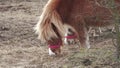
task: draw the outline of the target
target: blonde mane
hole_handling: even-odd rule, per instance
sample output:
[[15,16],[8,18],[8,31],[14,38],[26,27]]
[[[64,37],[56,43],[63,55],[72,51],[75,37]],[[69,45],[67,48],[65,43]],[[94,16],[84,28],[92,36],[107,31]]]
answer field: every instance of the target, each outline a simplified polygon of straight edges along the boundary
[[60,1],[61,0],[49,0],[45,7],[44,8],[44,9],[40,17],[39,21],[35,27],[36,33],[38,34],[38,38],[42,41],[44,41],[51,40],[49,39],[53,37],[58,38],[58,36],[53,29],[52,24],[56,27],[58,31],[61,36],[64,36],[64,32],[65,33],[62,20],[60,16],[56,10],[56,8],[58,5]]

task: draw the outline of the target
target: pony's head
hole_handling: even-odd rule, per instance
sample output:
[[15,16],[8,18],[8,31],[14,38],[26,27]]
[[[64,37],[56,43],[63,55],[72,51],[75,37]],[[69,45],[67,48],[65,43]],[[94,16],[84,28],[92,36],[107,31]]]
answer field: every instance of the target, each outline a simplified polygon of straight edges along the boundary
[[39,36],[38,37],[41,41],[42,42],[49,44],[48,45],[49,51],[49,55],[59,55],[61,52],[62,40],[62,36],[63,36],[58,29],[57,26],[56,26],[51,22],[52,23],[47,23],[42,26],[43,25],[39,23],[37,24],[35,29],[38,30],[37,32]]
[[74,28],[69,25],[65,24],[64,26],[66,31],[65,36],[64,43],[68,45],[73,44],[75,44],[77,41],[77,33]]
[[60,55],[61,53],[62,40],[58,38],[56,39],[50,40],[48,41],[49,51],[49,55]]
[[53,30],[56,36],[50,36],[52,37],[48,40],[47,41],[47,42],[49,46],[49,55],[59,55],[61,53],[62,39],[62,34],[61,36],[57,28],[54,24],[51,24]]

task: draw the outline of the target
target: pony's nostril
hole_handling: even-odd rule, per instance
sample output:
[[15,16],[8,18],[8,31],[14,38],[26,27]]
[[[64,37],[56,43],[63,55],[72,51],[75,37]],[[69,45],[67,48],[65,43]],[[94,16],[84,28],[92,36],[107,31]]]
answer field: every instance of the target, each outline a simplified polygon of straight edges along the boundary
[[70,46],[71,42],[69,41],[67,41]]
[[73,39],[68,39],[70,40],[67,40],[65,44],[69,45],[74,44],[78,43],[77,42],[77,41]]

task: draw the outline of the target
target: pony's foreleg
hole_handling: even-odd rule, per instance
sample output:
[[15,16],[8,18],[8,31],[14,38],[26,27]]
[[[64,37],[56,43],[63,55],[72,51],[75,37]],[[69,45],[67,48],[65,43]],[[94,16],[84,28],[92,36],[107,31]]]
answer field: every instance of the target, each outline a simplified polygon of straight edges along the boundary
[[90,48],[89,37],[87,29],[85,26],[81,26],[80,28],[79,26],[79,31],[78,32],[79,36],[79,40],[81,44],[82,47],[87,47],[89,49]]
[[85,31],[85,35],[86,35],[85,37],[86,41],[85,39],[85,44],[89,50],[90,46],[89,39],[89,35],[86,29]]

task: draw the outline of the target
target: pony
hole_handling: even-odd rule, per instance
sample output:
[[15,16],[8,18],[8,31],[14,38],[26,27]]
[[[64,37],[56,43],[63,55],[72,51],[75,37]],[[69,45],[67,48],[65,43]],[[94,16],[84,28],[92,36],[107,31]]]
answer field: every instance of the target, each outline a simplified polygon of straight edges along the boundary
[[[98,4],[94,3],[94,0],[48,0],[47,4],[45,6],[41,15],[38,23],[36,24],[35,28],[37,35],[38,33],[38,37],[42,42],[46,42],[49,46],[49,55],[57,55],[61,54],[61,48],[63,45],[63,40],[61,39],[65,38],[65,43],[66,41],[66,39],[70,39],[70,38],[74,39],[74,38],[79,40],[80,42],[81,47],[85,47],[90,48],[89,38],[88,29],[90,27],[100,27],[107,26],[114,23],[113,22],[113,21],[111,12],[107,8],[99,6]],[[69,34],[70,32],[70,36]]]

